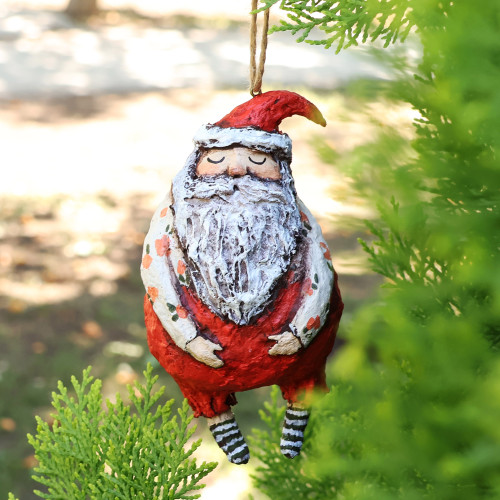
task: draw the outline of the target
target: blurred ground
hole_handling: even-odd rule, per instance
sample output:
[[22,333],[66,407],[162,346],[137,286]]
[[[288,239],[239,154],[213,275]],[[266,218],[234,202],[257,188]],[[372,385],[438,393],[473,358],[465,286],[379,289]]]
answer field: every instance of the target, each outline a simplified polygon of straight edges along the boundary
[[[102,2],[121,7],[90,19],[87,25],[71,21],[60,12],[40,9],[44,4],[63,7],[64,1],[32,2],[19,0],[11,3],[17,6],[16,11],[4,9],[4,17],[0,21],[0,43],[0,63],[2,67],[2,77],[0,81],[0,97],[19,98],[116,93],[172,88],[194,88],[204,91],[225,88],[246,88],[248,79],[248,62],[249,58],[247,12],[242,2],[219,1],[212,7],[212,2],[191,1],[181,10],[171,8],[178,2],[163,2],[166,8],[151,18],[153,4],[158,6],[161,2],[136,2],[134,9],[130,9],[132,2]],[[274,33],[268,48],[266,62],[266,84],[276,88],[298,84],[317,89],[328,89],[358,77],[387,78],[388,72],[368,58],[363,50],[354,50],[337,55],[318,46],[298,45],[287,33]],[[239,16],[230,16],[237,9]]]
[[[12,490],[22,499],[32,498],[33,485],[26,479],[34,462],[24,434],[34,431],[34,415],[48,416],[50,395],[58,379],[65,381],[92,363],[95,375],[103,378],[108,397],[138,377],[148,361],[154,361],[147,351],[142,314],[142,286],[139,274],[141,247],[153,210],[192,148],[192,137],[201,124],[215,121],[246,99],[247,45],[246,11],[238,1],[189,2],[189,10],[158,9],[158,2],[105,0],[103,13],[84,24],[77,24],[58,13],[65,1],[5,1],[0,8],[0,119],[1,182],[0,187],[0,395],[0,496]],[[371,210],[355,192],[349,179],[335,168],[320,161],[313,144],[325,140],[339,156],[368,140],[383,121],[408,125],[408,111],[371,103],[373,123],[354,111],[355,103],[343,90],[350,80],[362,78],[386,78],[389,73],[362,53],[338,56],[317,47],[299,45],[287,34],[270,38],[264,90],[283,87],[303,93],[322,109],[329,124],[324,130],[302,118],[287,118],[282,127],[294,140],[293,169],[299,194],[319,219],[329,242],[346,304],[344,329],[353,310],[370,295],[381,280],[368,272],[356,238],[364,235],[361,220],[371,215]],[[221,452],[207,439],[197,454],[205,460],[219,460],[221,464],[207,481],[202,500],[247,498],[250,484],[248,475],[256,464],[243,468],[227,464]],[[265,389],[242,395],[236,411],[245,433],[258,424],[257,410],[269,392]],[[178,390],[166,375],[161,376],[170,396],[180,398]],[[200,433],[206,433],[205,424],[200,422]]]

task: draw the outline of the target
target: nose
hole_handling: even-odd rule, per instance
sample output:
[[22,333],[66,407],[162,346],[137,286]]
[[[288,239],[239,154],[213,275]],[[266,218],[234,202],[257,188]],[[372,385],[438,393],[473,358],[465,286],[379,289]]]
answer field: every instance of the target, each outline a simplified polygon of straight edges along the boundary
[[237,177],[246,175],[247,171],[247,167],[241,162],[239,158],[235,158],[233,162],[232,161],[228,169],[228,173],[230,176]]

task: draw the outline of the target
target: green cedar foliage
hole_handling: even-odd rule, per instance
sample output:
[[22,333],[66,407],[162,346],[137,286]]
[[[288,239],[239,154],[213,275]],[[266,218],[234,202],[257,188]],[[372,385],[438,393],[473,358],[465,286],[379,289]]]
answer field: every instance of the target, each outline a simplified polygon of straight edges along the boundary
[[[315,404],[302,458],[289,464],[275,450],[265,448],[261,453],[262,465],[256,473],[255,484],[271,498],[299,498],[471,500],[500,498],[500,183],[500,1],[459,2],[383,0],[376,2],[382,9],[391,4],[403,6],[420,39],[423,53],[415,78],[402,78],[393,87],[395,96],[409,103],[419,116],[414,122],[415,139],[410,143],[393,131],[381,130],[378,140],[355,150],[348,160],[363,193],[378,210],[378,219],[368,223],[375,240],[372,244],[362,243],[370,258],[372,268],[386,277],[388,282],[375,299],[359,311],[349,326],[346,345],[337,353],[329,367],[331,392]],[[331,34],[341,33],[360,5],[368,7],[375,3],[352,1],[350,10],[338,14],[342,19],[330,21]],[[266,419],[271,432],[277,432],[278,410],[271,408]],[[255,446],[269,447],[265,434],[257,433]],[[318,1],[314,5],[331,9],[340,2]],[[366,26],[367,33],[374,33],[379,24]]]
[[[312,469],[304,476],[302,469],[311,451],[311,430],[316,427],[314,422],[310,422],[306,430],[304,444],[300,455],[291,460],[283,457],[279,446],[283,421],[286,409],[282,402],[277,385],[272,387],[271,394],[271,402],[264,403],[265,410],[259,410],[259,414],[267,429],[254,429],[252,434],[249,438],[253,455],[260,463],[252,477],[255,486],[270,498],[274,498],[295,500],[305,498],[313,498],[324,499],[333,498],[334,489],[328,481],[321,480]],[[312,419],[317,418],[313,414]]]
[[152,367],[149,363],[145,374],[145,385],[127,386],[132,407],[124,404],[118,393],[115,404],[107,400],[105,410],[102,403],[101,380],[90,377],[90,368],[84,370],[81,382],[72,377],[75,396],[70,396],[66,387],[60,381],[58,385],[59,393],[53,393],[53,424],[48,423],[37,417],[37,436],[28,435],[29,442],[34,447],[39,466],[35,468],[34,479],[46,487],[46,492],[34,491],[41,498],[66,500],[91,499],[107,500],[124,499],[181,499],[200,498],[195,492],[205,486],[198,483],[218,465],[204,462],[199,466],[191,456],[200,445],[201,439],[188,445],[188,441],[195,431],[186,401],[178,411],[178,415],[171,415],[172,400],[163,405],[157,404],[164,391],[164,386],[154,392],[153,387],[158,377],[152,377]]
[[[363,43],[368,40],[383,39],[386,46],[398,40],[405,40],[414,24],[409,13],[410,0],[341,0],[337,1],[327,0],[261,0],[262,6],[260,10],[266,10],[275,4],[279,3],[280,9],[287,13],[288,21],[282,20],[279,26],[273,26],[269,32],[282,31],[291,31],[293,35],[300,33],[297,42],[305,41],[310,44],[323,45],[328,48],[335,44],[337,52],[352,45],[358,45],[360,39]],[[310,38],[311,32],[314,34],[315,27],[319,29],[324,33],[324,37],[319,39]]]

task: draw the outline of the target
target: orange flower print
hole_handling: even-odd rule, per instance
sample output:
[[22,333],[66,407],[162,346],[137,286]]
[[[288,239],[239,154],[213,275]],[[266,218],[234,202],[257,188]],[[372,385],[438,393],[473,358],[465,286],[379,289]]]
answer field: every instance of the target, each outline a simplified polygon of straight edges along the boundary
[[176,308],[176,312],[179,317],[179,318],[183,319],[187,318],[188,314],[188,311],[183,307],[179,305]]
[[158,256],[165,256],[163,255],[169,256],[171,252],[170,247],[170,238],[166,235],[162,235],[164,236],[160,239],[155,240],[155,246]]
[[160,213],[160,217],[165,217],[168,211],[168,207],[164,207]]
[[309,223],[309,220],[307,216],[304,212],[300,211],[299,210],[301,220],[302,222],[306,222]]
[[324,251],[324,255],[325,259],[330,260],[331,260],[331,255],[329,249],[325,243],[321,242],[320,241],[320,246],[322,247]]
[[185,273],[186,269],[186,264],[181,260],[178,261],[177,272],[182,275]]
[[308,320],[307,327],[310,330],[315,329],[319,329],[321,325],[320,317],[318,316],[315,317],[317,318],[312,317]]
[[153,303],[157,298],[159,293],[157,288],[155,287],[148,287],[147,292],[150,299]]
[[142,260],[142,264],[145,269],[148,269],[150,266],[153,260],[151,256],[149,254],[145,254]]
[[312,296],[314,292],[312,288],[312,282],[311,278],[307,278],[304,282],[303,289],[307,295]]

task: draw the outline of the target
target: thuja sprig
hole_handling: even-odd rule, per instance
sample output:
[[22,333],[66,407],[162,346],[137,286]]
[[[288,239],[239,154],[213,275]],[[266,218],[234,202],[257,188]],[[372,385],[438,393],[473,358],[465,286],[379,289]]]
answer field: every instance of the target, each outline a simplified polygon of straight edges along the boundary
[[37,417],[37,436],[28,435],[29,442],[34,447],[39,466],[35,468],[34,479],[46,487],[45,491],[34,491],[38,496],[48,499],[135,499],[160,500],[200,498],[197,491],[205,486],[199,482],[217,466],[216,462],[198,464],[192,455],[202,441],[188,442],[197,428],[191,424],[192,419],[186,400],[176,414],[172,415],[173,399],[162,406],[158,402],[164,391],[164,386],[155,392],[153,387],[158,377],[152,375],[152,368],[149,364],[145,372],[145,385],[136,383],[128,388],[131,405],[125,404],[120,396],[116,395],[116,402],[107,401],[104,409],[101,394],[102,382],[90,376],[90,367],[84,370],[81,383],[74,376],[71,380],[75,396],[68,395],[68,390],[60,381],[58,385],[59,393],[53,392],[53,424],[48,423]]
[[[317,498],[325,499],[336,498],[330,482],[320,481],[314,472],[307,468],[307,461],[310,456],[311,449],[310,445],[311,439],[311,434],[314,434],[315,420],[314,411],[306,432],[306,438],[300,455],[291,460],[283,456],[279,446],[286,407],[282,403],[278,386],[273,386],[271,393],[271,401],[264,403],[264,410],[259,410],[259,415],[264,425],[264,429],[253,429],[252,434],[248,438],[252,446],[254,457],[258,459],[260,463],[251,476],[254,486],[261,492],[271,499],[289,500]],[[307,480],[303,480],[307,469]]]
[[[380,37],[386,46],[398,40],[405,40],[414,24],[411,15],[410,1],[396,0],[272,0],[261,0],[263,6],[258,10],[265,10],[278,3],[281,10],[287,13],[288,20],[281,20],[279,25],[271,27],[270,32],[281,31],[290,31],[294,35],[299,34],[298,43],[303,41],[316,45],[324,45],[326,49],[336,44],[337,52],[352,45],[356,45],[360,42],[373,41]],[[310,36],[316,27],[323,32],[325,36],[319,39]]]

